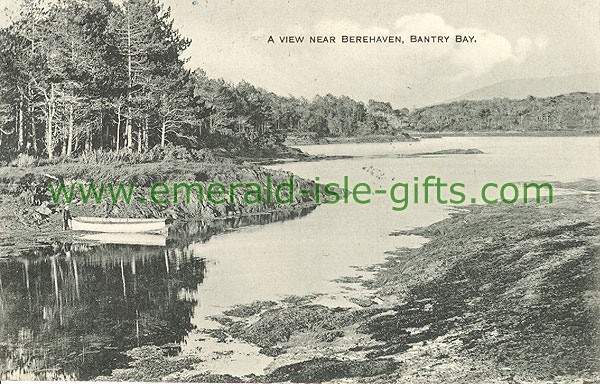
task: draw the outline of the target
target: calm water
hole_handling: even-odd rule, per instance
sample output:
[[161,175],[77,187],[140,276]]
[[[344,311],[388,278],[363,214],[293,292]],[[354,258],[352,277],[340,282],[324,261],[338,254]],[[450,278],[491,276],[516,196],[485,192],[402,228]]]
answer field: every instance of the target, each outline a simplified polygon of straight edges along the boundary
[[[271,359],[258,353],[258,348],[242,343],[217,343],[201,330],[217,326],[207,318],[233,306],[259,300],[275,300],[291,295],[319,294],[317,302],[334,306],[351,306],[349,299],[357,292],[332,280],[345,276],[369,275],[358,267],[381,263],[385,258],[385,252],[400,247],[417,247],[425,240],[415,236],[388,236],[392,232],[426,225],[445,218],[451,208],[437,204],[413,204],[401,212],[392,210],[393,203],[386,195],[377,195],[368,206],[353,203],[322,206],[316,209],[273,218],[261,218],[259,222],[227,222],[220,228],[209,228],[197,223],[195,228],[183,228],[168,246],[107,245],[94,247],[75,245],[40,249],[27,257],[0,261],[0,379],[87,379],[110,373],[111,369],[126,366],[127,361],[122,352],[141,345],[172,345],[172,353],[198,353],[207,358],[206,369],[235,374],[260,373]],[[487,182],[572,181],[583,178],[600,178],[600,138],[512,138],[455,138],[431,139],[415,143],[356,144],[312,146],[302,148],[310,153],[361,156],[357,158],[306,163],[293,163],[274,166],[308,178],[320,177],[322,182],[340,182],[348,175],[351,184],[368,181],[373,187],[389,188],[395,182],[411,182],[414,177],[439,176],[446,182],[466,183],[468,196],[476,196],[480,187]],[[409,157],[398,156],[455,148],[478,148],[485,154]],[[211,359],[210,355],[223,350],[234,350],[226,359]]]

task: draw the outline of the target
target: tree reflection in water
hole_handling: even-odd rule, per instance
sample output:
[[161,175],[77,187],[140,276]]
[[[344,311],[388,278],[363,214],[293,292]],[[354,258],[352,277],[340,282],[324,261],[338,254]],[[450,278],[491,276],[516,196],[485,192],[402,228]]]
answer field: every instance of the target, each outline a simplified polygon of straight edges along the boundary
[[125,361],[120,352],[140,345],[153,344],[178,343],[191,329],[190,319],[195,305],[194,294],[205,275],[204,260],[195,258],[184,250],[137,246],[109,245],[91,247],[80,245],[71,247],[67,246],[0,263],[1,284],[0,327],[2,370],[2,378],[28,378],[49,379],[70,378],[86,379],[109,372],[113,368],[124,365]]
[[109,375],[112,369],[127,366],[127,358],[123,352],[142,345],[175,345],[173,352],[179,351],[177,346],[192,329],[191,319],[197,303],[196,293],[206,274],[204,259],[195,256],[188,246],[192,243],[204,242],[217,233],[238,227],[296,218],[308,214],[312,208],[256,217],[220,220],[209,224],[201,221],[188,223],[174,228],[167,247],[116,245],[65,244],[40,248],[20,257],[0,261],[0,379],[71,380],[88,380],[100,375]]

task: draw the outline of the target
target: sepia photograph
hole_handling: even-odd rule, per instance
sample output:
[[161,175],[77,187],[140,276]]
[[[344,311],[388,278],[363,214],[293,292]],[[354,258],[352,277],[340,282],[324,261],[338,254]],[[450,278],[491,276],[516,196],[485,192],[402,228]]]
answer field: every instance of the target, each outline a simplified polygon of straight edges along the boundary
[[0,0],[0,383],[44,382],[231,383],[600,384],[600,2],[593,0],[77,0]]

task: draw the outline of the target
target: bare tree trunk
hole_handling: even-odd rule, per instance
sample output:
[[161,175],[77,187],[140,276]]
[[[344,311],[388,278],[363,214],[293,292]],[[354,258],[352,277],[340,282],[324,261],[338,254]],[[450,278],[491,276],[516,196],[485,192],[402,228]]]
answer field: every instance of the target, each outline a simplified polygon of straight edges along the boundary
[[48,103],[48,116],[47,120],[46,141],[46,149],[48,154],[48,158],[51,159],[53,158],[53,123],[54,105],[53,107],[54,99],[54,86],[52,83],[51,88],[51,94],[50,99]]
[[19,102],[18,123],[18,151],[20,152],[24,146],[24,134],[23,113],[23,96],[19,96]]
[[71,156],[72,153],[73,135],[74,117],[73,104],[69,104],[69,116],[67,146],[66,152],[67,156]]
[[63,157],[66,155],[67,145],[66,134],[64,134],[61,140],[61,152],[60,156]]
[[121,105],[119,104],[117,108],[117,122],[116,141],[116,152],[119,152],[120,146],[120,139],[121,119]]
[[131,117],[132,111],[131,107],[128,107],[128,114],[126,124],[126,147],[128,148],[132,148],[133,144],[132,124]]
[[101,150],[103,149],[104,139],[105,134],[103,124],[103,114],[101,109],[99,112],[99,121],[98,119],[99,125],[99,130],[100,134],[99,143],[99,149]]
[[145,151],[147,151],[149,147],[149,125],[148,118],[146,115],[145,120],[145,124],[143,134],[143,147]]
[[33,149],[34,154],[37,153],[38,148],[37,145],[37,135],[35,123],[35,109],[33,105],[30,105],[30,109],[31,129],[31,137]]
[[142,151],[142,126],[139,126],[137,132],[137,149],[138,153],[141,153]]
[[128,50],[127,54],[128,62],[128,111],[126,131],[127,139],[127,148],[132,148],[133,141],[132,132],[132,111],[131,107],[132,97],[132,56],[131,33],[131,24],[130,19],[129,10],[127,10],[127,38]]
[[165,146],[166,130],[166,122],[164,121],[162,122],[161,131],[161,147],[163,147]]
[[89,126],[87,126],[86,131],[86,137],[85,148],[86,152],[92,150],[92,139],[91,130]]

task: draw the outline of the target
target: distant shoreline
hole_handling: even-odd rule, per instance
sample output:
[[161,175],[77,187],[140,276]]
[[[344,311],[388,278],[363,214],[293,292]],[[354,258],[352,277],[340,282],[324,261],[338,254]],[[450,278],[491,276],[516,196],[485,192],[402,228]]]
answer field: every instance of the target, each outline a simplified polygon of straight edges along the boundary
[[467,132],[459,131],[452,131],[448,132],[408,132],[411,136],[421,138],[461,137],[600,137],[600,132],[572,132],[550,131],[531,132],[513,131],[501,131],[477,132],[471,131]]
[[335,144],[358,143],[368,143],[391,142],[415,142],[420,140],[412,135],[368,135],[366,136],[331,137],[307,138],[309,137],[293,137],[295,136],[288,137],[284,143],[287,146],[315,145],[324,144]]
[[408,136],[394,135],[379,135],[344,137],[323,137],[314,139],[293,137],[289,137],[284,145],[291,146],[320,145],[327,144],[348,144],[371,143],[400,142],[415,142],[424,139],[450,137],[600,137],[600,132],[571,132],[549,131],[533,132],[511,131],[485,131],[487,132],[465,131],[431,132],[420,132],[409,131],[405,132]]

